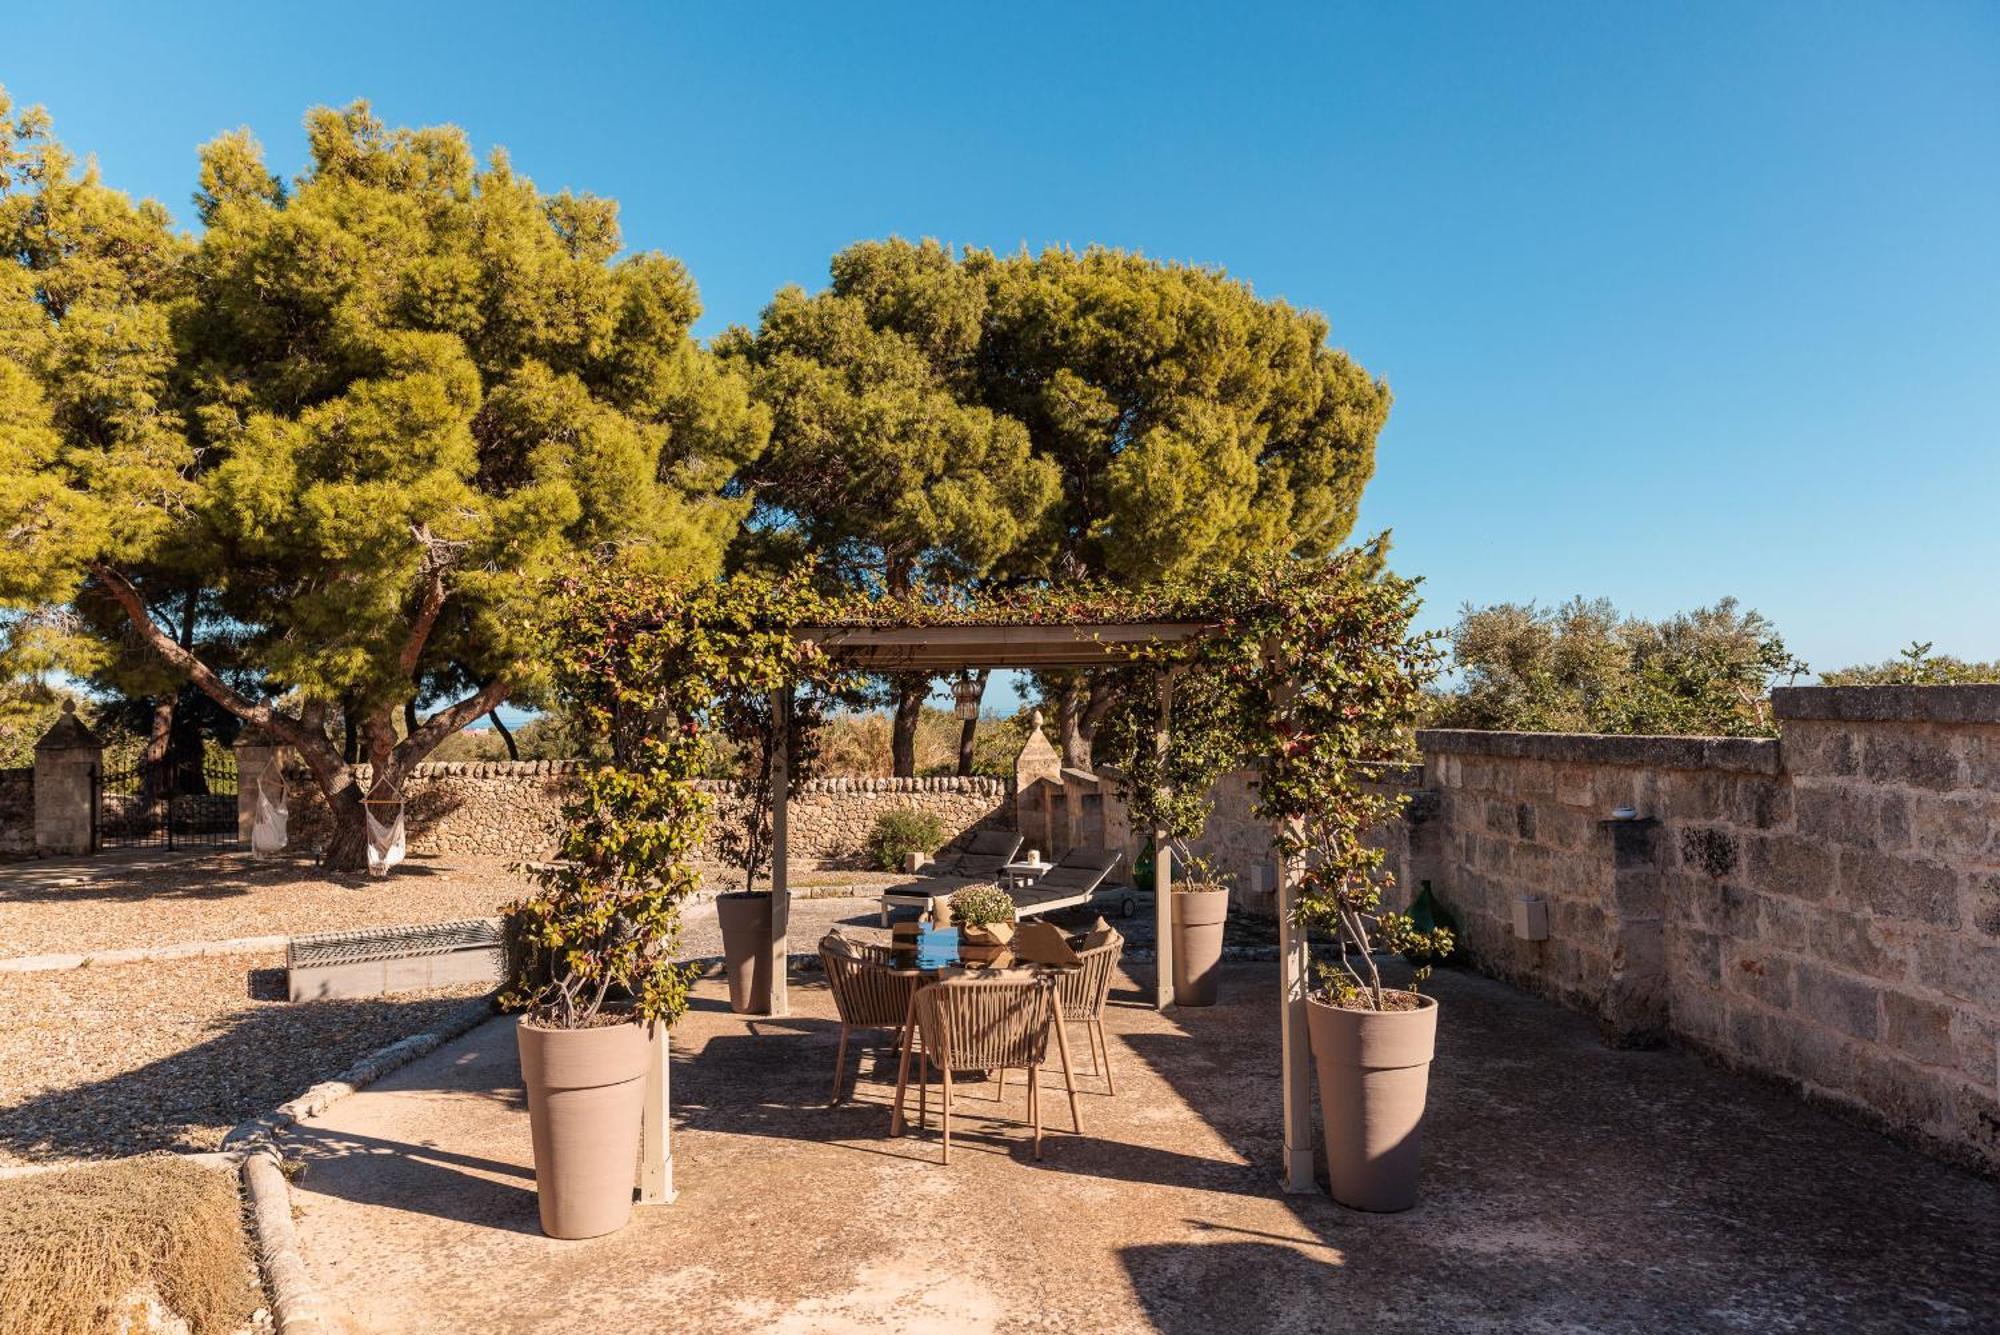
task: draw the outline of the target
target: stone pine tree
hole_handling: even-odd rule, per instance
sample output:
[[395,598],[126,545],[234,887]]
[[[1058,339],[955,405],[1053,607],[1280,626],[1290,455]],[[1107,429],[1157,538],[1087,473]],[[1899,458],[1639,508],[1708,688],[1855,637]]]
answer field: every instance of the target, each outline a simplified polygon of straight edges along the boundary
[[[177,235],[157,204],[134,205],[68,159],[36,113],[9,119],[0,223],[7,245],[0,304],[0,595],[15,605],[67,601],[133,637],[235,716],[297,750],[336,818],[328,863],[350,869],[365,861],[364,799],[391,797],[437,742],[538,682],[535,604],[545,578],[596,551],[657,570],[712,570],[748,507],[722,493],[765,443],[769,421],[742,381],[689,338],[699,298],[679,263],[654,253],[623,257],[614,203],[586,196],[542,193],[497,154],[482,168],[457,129],[391,130],[360,105],[308,114],[310,166],[290,185],[271,173],[247,132],[223,136],[201,151],[198,242]],[[237,685],[174,629],[190,589],[231,637]],[[349,756],[372,765],[371,793],[360,786]]]
[[[733,331],[724,343],[749,369],[756,398],[772,412],[771,449],[746,472],[759,506],[751,541],[809,562],[824,580],[843,587],[901,594],[922,590],[945,595],[1040,569],[1048,513],[1056,498],[1056,466],[1034,455],[1022,424],[964,399],[962,370],[977,354],[985,284],[948,262],[923,272],[923,283],[872,270],[867,261],[904,258],[904,253],[862,249],[836,258],[831,288],[814,296],[787,288],[768,306],[756,331]],[[887,680],[893,708],[892,757],[897,775],[914,773],[916,728],[932,680],[924,674],[899,674]]]
[[[1330,344],[1325,317],[1255,296],[1249,286],[1216,269],[1156,261],[1110,248],[1005,256],[895,240],[853,246],[835,262],[852,295],[882,313],[882,323],[930,348],[956,394],[1027,428],[1034,456],[1060,472],[1060,497],[1036,542],[1051,578],[1108,580],[1130,587],[1280,552],[1313,557],[1347,541],[1391,401],[1387,387]],[[1069,763],[1087,764],[1089,736],[1109,697],[1091,700],[1090,679],[1071,674],[1048,677]],[[941,300],[957,273],[976,281],[983,299]]]

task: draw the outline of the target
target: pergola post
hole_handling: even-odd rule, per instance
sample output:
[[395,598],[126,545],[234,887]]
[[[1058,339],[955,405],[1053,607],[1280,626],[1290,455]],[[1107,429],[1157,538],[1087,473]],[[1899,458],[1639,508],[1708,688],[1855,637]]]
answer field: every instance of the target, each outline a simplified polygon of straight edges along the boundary
[[1282,1073],[1284,1162],[1283,1189],[1290,1194],[1314,1192],[1311,1110],[1311,1070],[1307,1028],[1307,993],[1310,965],[1307,934],[1292,921],[1298,896],[1299,870],[1297,858],[1288,856],[1279,859],[1277,905],[1279,923],[1281,987],[1281,1069]]
[[790,900],[788,857],[789,741],[791,728],[792,690],[787,686],[772,692],[773,737],[772,765],[771,934],[766,965],[770,982],[770,1015],[788,1016],[788,927]]
[[[1290,1194],[1314,1192],[1311,1071],[1307,1011],[1310,965],[1307,933],[1294,923],[1302,868],[1296,855],[1282,855],[1278,861],[1277,909],[1279,929],[1282,1126],[1284,1146],[1283,1189]],[[1276,636],[1266,640],[1263,649],[1266,666],[1278,666],[1282,650]],[[1288,677],[1274,690],[1274,703],[1288,704],[1297,692]],[[1300,833],[1296,820],[1280,824],[1273,833],[1282,838]]]
[[[1163,1010],[1172,1004],[1174,959],[1170,832],[1157,822],[1152,831],[1156,885],[1155,923],[1156,927],[1156,1009]],[[1174,673],[1169,670],[1160,673],[1157,680],[1158,718],[1154,743],[1163,774],[1170,742],[1170,720],[1174,688]]]
[[676,1198],[673,1180],[669,1122],[670,1100],[670,1056],[668,1026],[662,1022],[650,1026],[651,1062],[645,1082],[639,1184],[640,1204],[669,1204]]

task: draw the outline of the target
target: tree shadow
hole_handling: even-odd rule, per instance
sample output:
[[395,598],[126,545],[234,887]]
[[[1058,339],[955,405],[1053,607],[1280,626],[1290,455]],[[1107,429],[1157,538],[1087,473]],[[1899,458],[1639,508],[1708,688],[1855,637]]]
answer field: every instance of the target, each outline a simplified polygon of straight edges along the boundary
[[[209,1036],[187,1048],[105,1078],[34,1094],[0,1109],[0,1149],[23,1158],[100,1158],[158,1150],[203,1151],[216,1149],[222,1129],[267,1112],[399,1037],[424,1031],[443,1014],[467,1003],[467,996],[419,1000],[380,998],[251,1005],[217,1019]],[[246,999],[264,1000],[275,979],[278,997],[283,995],[282,970],[246,970]],[[78,1042],[92,1042],[92,1034],[81,1032]]]

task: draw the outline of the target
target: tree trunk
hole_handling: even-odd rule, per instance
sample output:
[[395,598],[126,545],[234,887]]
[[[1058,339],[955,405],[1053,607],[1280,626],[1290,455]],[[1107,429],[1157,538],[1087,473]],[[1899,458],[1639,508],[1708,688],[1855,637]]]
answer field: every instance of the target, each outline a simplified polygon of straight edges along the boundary
[[495,710],[489,713],[488,718],[503,741],[507,750],[510,761],[520,761],[520,755],[516,739]]
[[[976,734],[979,720],[975,717],[962,721],[959,745],[957,773],[960,777],[969,777],[973,772]],[[990,669],[981,669],[974,674],[973,679],[980,689],[981,700],[990,675]]]
[[897,674],[892,678],[895,692],[895,706],[892,730],[892,774],[897,777],[914,777],[916,736],[923,705],[929,694],[930,678],[921,674]]
[[363,804],[358,786],[350,782],[327,801],[334,825],[320,859],[320,865],[329,872],[365,872],[368,865],[368,838],[366,824],[366,808]]
[[1056,699],[1058,731],[1064,766],[1088,770],[1090,765],[1090,743],[1084,731],[1084,689],[1081,672],[1064,673]]

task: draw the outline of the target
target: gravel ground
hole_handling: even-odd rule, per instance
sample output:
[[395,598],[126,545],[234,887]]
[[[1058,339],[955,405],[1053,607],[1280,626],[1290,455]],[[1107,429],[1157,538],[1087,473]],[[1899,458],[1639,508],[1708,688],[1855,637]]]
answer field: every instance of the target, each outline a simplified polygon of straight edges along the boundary
[[419,1031],[481,989],[476,986],[358,1001],[285,1002],[281,956],[216,957],[0,977],[0,1162],[109,1157],[157,1149],[212,1151],[230,1126],[292,1098],[379,1048]]
[[[197,854],[103,854],[90,858],[0,864],[0,958],[163,945],[266,935],[288,935],[350,927],[414,924],[491,916],[529,887],[510,861],[492,857],[410,858],[387,879],[327,874],[307,859],[255,859],[242,852]],[[873,873],[805,868],[795,870],[795,894],[834,894],[886,884],[898,878]],[[720,889],[730,884],[729,874],[716,868],[707,874],[706,884]]]

